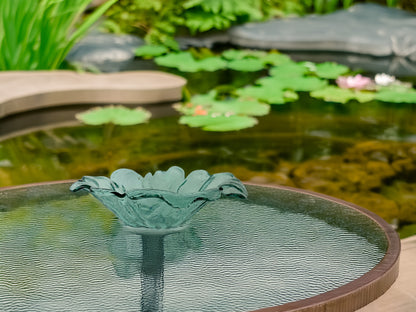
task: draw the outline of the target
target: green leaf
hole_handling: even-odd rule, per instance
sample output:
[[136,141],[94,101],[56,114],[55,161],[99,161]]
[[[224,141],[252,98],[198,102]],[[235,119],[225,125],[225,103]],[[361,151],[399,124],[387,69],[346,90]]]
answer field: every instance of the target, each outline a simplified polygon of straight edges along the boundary
[[210,57],[199,60],[195,60],[190,52],[180,52],[178,53],[172,53],[162,56],[156,57],[155,60],[156,64],[167,67],[171,67],[179,69],[180,71],[187,72],[210,71],[214,71],[226,68],[227,64],[225,61],[218,57]]
[[169,50],[166,46],[160,45],[145,45],[140,47],[135,50],[135,55],[140,57],[149,58],[150,58],[162,55],[167,53]]
[[263,69],[264,69],[264,65],[262,61],[258,59],[252,58],[242,58],[244,59],[239,59],[233,60],[228,63],[228,67],[231,69],[238,71],[250,72],[259,71]]
[[290,89],[296,91],[312,91],[324,88],[328,85],[328,81],[320,79],[316,77],[300,77],[288,77],[284,78],[268,77],[262,78],[256,81],[260,85],[273,87],[277,89]]
[[118,125],[134,125],[142,123],[147,121],[151,117],[151,113],[146,110],[142,108],[129,109],[125,107],[119,106],[111,106],[107,107],[99,107],[93,108],[82,113],[77,114],[76,118],[82,122],[89,125],[99,125],[108,123],[112,123]]
[[345,73],[349,72],[349,68],[346,66],[342,65],[332,62],[326,62],[324,63],[316,64],[315,67],[315,74],[319,77],[329,79],[335,79],[342,75],[347,74]]
[[258,101],[237,99],[230,99],[232,100],[216,101],[211,104],[210,112],[211,111],[229,116],[232,115],[243,115],[258,116],[262,116],[268,114],[270,110],[270,106],[266,104],[260,103]]
[[267,64],[275,66],[281,65],[293,62],[288,55],[282,54],[283,53],[273,52],[274,51],[270,52],[264,56],[260,58],[263,62],[265,64]]
[[405,91],[404,89],[401,91],[394,90],[390,90],[386,89],[387,90],[382,90],[377,93],[376,92],[375,99],[386,102],[397,103],[409,103],[416,104],[416,90],[412,89]]
[[265,51],[249,50],[244,50],[230,49],[225,51],[220,55],[224,58],[228,60],[240,60],[246,58],[255,58],[259,59],[263,58],[267,56],[267,54]]
[[294,92],[286,91],[282,89],[277,88],[271,85],[268,86],[252,86],[244,88],[238,89],[237,88],[236,93],[243,99],[255,99],[266,102],[270,104],[285,104],[283,103],[294,101],[298,99],[298,95]]
[[179,121],[180,124],[185,124],[191,127],[202,127],[203,130],[208,131],[220,131],[218,132],[227,131],[234,131],[243,129],[251,127],[257,124],[257,120],[255,118],[246,116],[233,115],[228,117],[224,116],[213,117],[209,116],[182,116]]
[[270,75],[274,77],[281,78],[294,77],[298,77],[302,76],[308,72],[309,72],[309,68],[303,64],[292,62],[288,63],[286,63],[279,66],[274,67],[270,69]]
[[375,93],[372,92],[360,91],[339,88],[335,86],[328,86],[326,88],[314,91],[310,93],[311,97],[320,98],[326,101],[331,102],[336,102],[344,104],[351,100],[356,100],[362,103],[372,101],[375,97]]

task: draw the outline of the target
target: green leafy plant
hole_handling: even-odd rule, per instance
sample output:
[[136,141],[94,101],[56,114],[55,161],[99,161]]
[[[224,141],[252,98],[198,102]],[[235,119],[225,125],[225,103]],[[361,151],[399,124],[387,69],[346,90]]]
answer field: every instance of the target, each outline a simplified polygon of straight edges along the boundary
[[116,125],[134,125],[146,122],[151,117],[151,113],[143,108],[139,108],[131,109],[121,106],[110,106],[106,107],[96,107],[76,115],[76,118],[82,122],[89,125],[97,125],[108,124],[110,123]]
[[1,0],[0,5],[0,70],[39,70],[56,69],[62,64],[67,54],[73,46],[111,5],[118,0],[110,0],[97,9],[74,30],[75,24],[91,0]]

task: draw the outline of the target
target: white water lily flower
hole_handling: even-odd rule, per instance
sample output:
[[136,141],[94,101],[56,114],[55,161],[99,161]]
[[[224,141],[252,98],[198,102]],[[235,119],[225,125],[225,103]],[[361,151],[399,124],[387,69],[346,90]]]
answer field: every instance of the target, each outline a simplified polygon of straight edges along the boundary
[[393,76],[383,73],[379,74],[376,74],[374,80],[377,85],[382,86],[386,86],[390,85],[396,81],[396,78]]

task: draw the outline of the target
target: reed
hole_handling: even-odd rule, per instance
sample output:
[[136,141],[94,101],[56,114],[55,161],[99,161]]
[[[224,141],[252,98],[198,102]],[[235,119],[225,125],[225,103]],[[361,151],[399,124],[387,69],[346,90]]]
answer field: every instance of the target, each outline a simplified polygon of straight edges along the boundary
[[46,70],[59,68],[70,50],[74,45],[110,6],[119,0],[109,0],[98,8],[78,25],[75,25],[91,0],[0,0],[0,70]]

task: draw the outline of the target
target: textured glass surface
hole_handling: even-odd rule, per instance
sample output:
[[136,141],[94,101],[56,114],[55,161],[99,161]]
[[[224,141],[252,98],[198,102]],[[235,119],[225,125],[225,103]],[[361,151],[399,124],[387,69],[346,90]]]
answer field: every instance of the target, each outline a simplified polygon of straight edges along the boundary
[[[346,284],[367,272],[384,257],[386,242],[383,233],[372,221],[350,209],[344,209],[341,205],[308,195],[248,186],[249,200],[222,199],[208,204],[192,220],[190,227],[182,232],[171,234],[160,239],[152,238],[148,239],[122,228],[110,211],[90,195],[71,194],[67,189],[69,184],[37,187],[0,193],[0,311],[36,312],[59,311],[143,311],[143,298],[157,298],[156,308],[160,311],[196,311],[231,312],[252,310],[310,297]],[[149,263],[149,257],[158,258],[161,263]],[[143,245],[156,247],[159,243],[160,249],[143,248]]]

